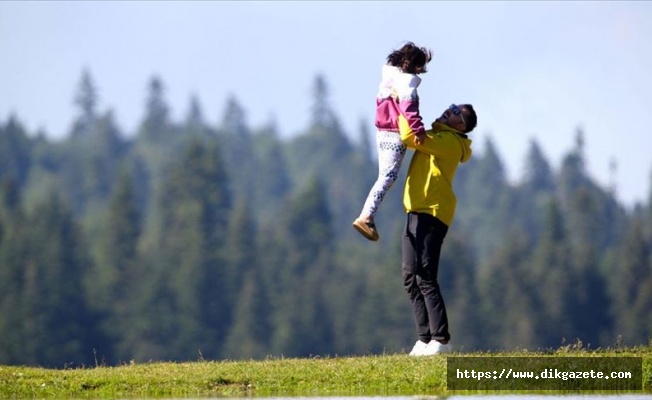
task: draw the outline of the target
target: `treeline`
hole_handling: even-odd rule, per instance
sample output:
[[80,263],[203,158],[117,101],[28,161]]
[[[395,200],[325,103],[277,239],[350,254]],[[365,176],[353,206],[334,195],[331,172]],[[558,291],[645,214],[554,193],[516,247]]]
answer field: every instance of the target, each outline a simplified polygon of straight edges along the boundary
[[[328,86],[323,76],[315,78],[309,126],[297,137],[283,139],[272,122],[260,128],[250,128],[245,111],[234,96],[227,101],[220,124],[209,124],[197,99],[192,97],[184,120],[172,122],[162,80],[155,76],[148,84],[142,121],[136,132],[121,132],[111,111],[97,112],[98,92],[89,72],[84,70],[74,101],[79,111],[66,138],[54,142],[43,132],[27,132],[16,115],[0,123],[0,363],[63,367],[136,361],[348,355],[404,351],[415,341],[413,322],[400,275],[400,235],[405,219],[401,203],[402,178],[390,192],[377,220],[381,233],[380,243],[367,242],[350,227],[376,175],[373,134],[362,121],[356,142],[346,134],[328,100]],[[592,347],[647,343],[652,336],[652,209],[650,202],[627,209],[617,202],[612,191],[599,186],[585,171],[583,147],[584,133],[578,130],[576,146],[567,153],[558,171],[553,170],[537,142],[532,140],[520,182],[509,183],[492,138],[472,134],[485,148],[459,169],[455,184],[459,200],[457,217],[444,246],[440,279],[450,313],[454,350],[546,348],[579,342]]]

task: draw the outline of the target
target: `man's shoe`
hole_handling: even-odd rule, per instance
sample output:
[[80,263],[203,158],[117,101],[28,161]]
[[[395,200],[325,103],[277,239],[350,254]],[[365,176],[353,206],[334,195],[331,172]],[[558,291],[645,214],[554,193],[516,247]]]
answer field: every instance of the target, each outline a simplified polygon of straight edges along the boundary
[[367,239],[372,241],[376,241],[379,239],[379,235],[377,231],[374,223],[366,221],[358,217],[352,224],[355,229],[363,235]]
[[423,350],[422,355],[427,356],[431,356],[436,354],[440,352],[442,344],[439,342],[435,340],[431,340],[427,345],[425,349]]
[[420,356],[425,355],[424,353],[428,346],[429,345],[420,340],[417,340],[410,353],[408,354],[411,356]]

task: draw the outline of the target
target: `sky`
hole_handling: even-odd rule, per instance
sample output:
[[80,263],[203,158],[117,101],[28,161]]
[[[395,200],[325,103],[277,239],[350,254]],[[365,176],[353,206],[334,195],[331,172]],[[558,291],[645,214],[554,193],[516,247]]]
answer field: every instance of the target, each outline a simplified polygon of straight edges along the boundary
[[162,80],[172,119],[181,122],[188,112],[191,96],[196,96],[208,123],[219,127],[228,98],[234,96],[246,111],[247,124],[254,129],[274,122],[281,136],[291,138],[308,128],[314,79],[321,74],[328,84],[330,105],[350,139],[356,142],[362,123],[374,130],[375,95],[379,84],[381,67],[390,52],[410,40],[433,51],[434,56],[419,88],[421,114],[429,124],[451,103],[472,103],[478,115],[478,125],[472,135],[474,150],[481,154],[489,138],[494,143],[510,180],[518,183],[531,142],[537,141],[554,170],[558,171],[564,156],[575,148],[577,129],[584,131],[586,168],[594,180],[604,187],[614,187],[619,201],[627,207],[650,199],[652,176],[652,23],[652,2],[626,1],[504,1],[234,1],[4,1],[0,1],[0,124],[14,115],[31,132],[41,131],[53,139],[64,138],[79,112],[73,101],[84,70],[88,71],[98,91],[98,112],[113,111],[117,124],[125,134],[134,134],[143,116],[148,82],[155,76]]

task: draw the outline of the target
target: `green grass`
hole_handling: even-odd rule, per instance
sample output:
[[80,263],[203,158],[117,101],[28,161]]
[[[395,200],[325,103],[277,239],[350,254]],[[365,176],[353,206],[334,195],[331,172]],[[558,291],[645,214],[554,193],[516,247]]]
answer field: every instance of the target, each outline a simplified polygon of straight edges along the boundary
[[446,390],[446,356],[503,356],[526,357],[537,356],[556,357],[579,356],[635,356],[643,358],[643,391],[652,393],[652,346],[641,347],[600,350],[590,350],[567,347],[548,352],[535,352],[521,351],[501,353],[452,353],[430,357],[410,357],[403,354],[356,357],[336,357],[296,359],[276,358],[254,361],[204,361],[177,363],[169,362],[135,363],[112,367],[104,366],[70,369],[52,369],[16,366],[0,366],[0,398],[122,398],[284,396],[388,396],[441,395],[452,394]]

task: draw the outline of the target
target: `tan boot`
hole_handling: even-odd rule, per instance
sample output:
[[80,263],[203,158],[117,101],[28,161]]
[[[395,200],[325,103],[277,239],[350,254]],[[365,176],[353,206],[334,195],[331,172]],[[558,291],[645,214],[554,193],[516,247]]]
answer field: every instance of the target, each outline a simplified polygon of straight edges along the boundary
[[363,235],[367,239],[372,241],[376,241],[379,239],[379,235],[373,222],[367,221],[361,218],[357,218],[352,224],[355,229]]

